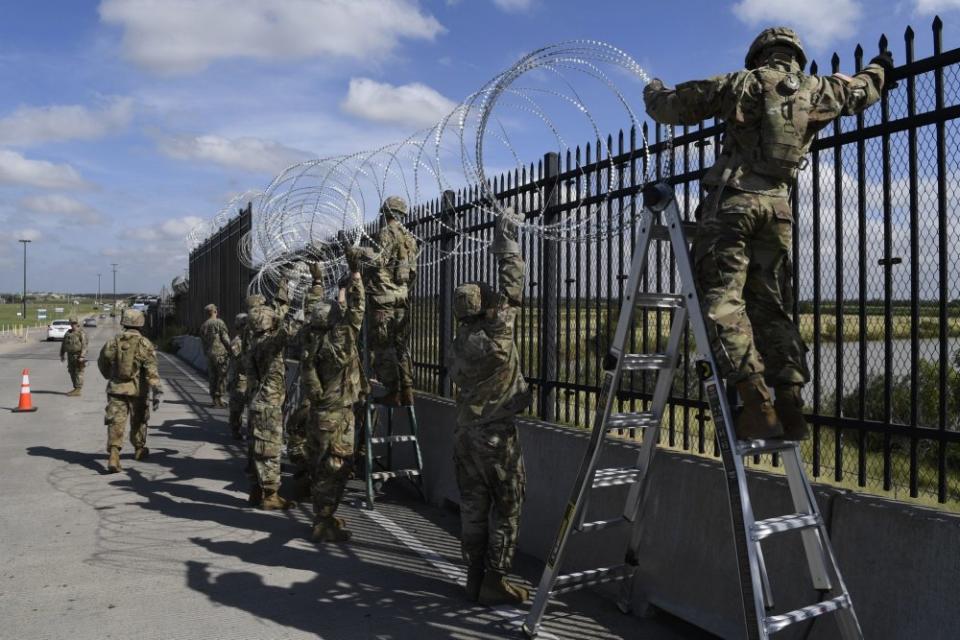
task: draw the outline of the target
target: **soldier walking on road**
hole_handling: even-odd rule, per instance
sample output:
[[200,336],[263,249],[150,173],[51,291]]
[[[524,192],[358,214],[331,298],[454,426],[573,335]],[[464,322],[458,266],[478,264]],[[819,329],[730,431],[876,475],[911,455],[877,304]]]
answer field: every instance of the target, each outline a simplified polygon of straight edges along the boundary
[[[146,446],[146,434],[151,402],[154,412],[158,409],[163,391],[158,372],[157,360],[154,345],[139,332],[144,325],[144,315],[139,310],[125,309],[121,317],[122,332],[106,342],[100,352],[97,364],[102,376],[108,380],[106,391],[108,400],[105,412],[105,423],[108,429],[107,448],[109,455],[108,469],[112,474],[121,471],[120,456],[126,422],[130,421],[130,440],[135,448],[134,459],[144,460],[150,452]],[[152,391],[152,397],[148,403],[148,396]]]
[[529,405],[530,393],[521,369],[515,334],[516,319],[521,306],[525,268],[517,238],[519,218],[509,207],[498,219],[491,251],[497,257],[499,286],[497,291],[482,281],[462,284],[454,291],[454,312],[458,325],[447,366],[457,389],[457,422],[454,433],[454,458],[457,481],[461,495],[461,549],[468,566],[466,590],[469,599],[486,605],[523,603],[528,597],[527,589],[506,579],[515,554],[521,510],[525,489],[525,472],[515,416]]
[[412,365],[409,350],[410,327],[409,322],[409,292],[415,281],[418,251],[416,239],[400,222],[408,212],[407,202],[399,196],[389,196],[383,203],[380,210],[383,217],[378,238],[379,251],[363,271],[369,314],[368,335],[372,357],[371,367],[378,381],[386,387],[386,393],[375,400],[382,404],[392,406],[413,405],[413,386]]
[[248,315],[240,312],[235,318],[234,327],[235,335],[230,344],[229,359],[226,377],[226,388],[229,395],[229,422],[233,438],[239,441],[243,437],[241,432],[243,411],[246,405],[247,379],[242,360],[244,337]]
[[226,407],[222,399],[225,392],[226,373],[231,345],[228,328],[223,320],[219,319],[217,307],[212,303],[204,307],[209,317],[200,327],[200,335],[207,361],[209,391],[214,407]]
[[304,380],[310,401],[310,415],[307,431],[310,444],[308,448],[311,464],[311,489],[314,505],[314,525],[311,538],[316,542],[346,542],[352,536],[344,527],[344,521],[334,515],[342,498],[347,481],[353,469],[355,416],[354,405],[365,397],[369,390],[364,377],[357,345],[364,314],[364,287],[356,262],[358,251],[352,248],[347,250],[351,271],[341,283],[338,300],[316,302],[311,309],[310,329],[313,335],[311,342],[315,347],[302,362],[306,372]]
[[[805,75],[806,56],[796,33],[787,27],[765,29],[753,42],[746,56],[745,70],[678,85],[676,89],[667,89],[659,79],[652,80],[643,91],[647,112],[659,123],[691,126],[713,116],[724,120],[727,126],[718,160],[702,180],[708,193],[698,208],[698,229],[694,249],[694,269],[713,350],[721,374],[736,387],[744,403],[735,425],[739,439],[778,438],[798,440],[808,437],[801,390],[810,377],[806,362],[807,348],[792,320],[792,248],[793,214],[789,198],[799,172],[807,165],[807,154],[817,133],[840,115],[856,115],[880,99],[886,76],[894,67],[892,55],[886,50],[852,78],[839,73],[824,77]],[[773,403],[768,385],[777,392]]]
[[65,395],[72,397],[81,396],[84,379],[84,371],[86,364],[88,342],[87,337],[80,325],[77,317],[71,316],[69,320],[71,327],[65,335],[61,345],[60,356],[61,362],[66,361],[73,389]]

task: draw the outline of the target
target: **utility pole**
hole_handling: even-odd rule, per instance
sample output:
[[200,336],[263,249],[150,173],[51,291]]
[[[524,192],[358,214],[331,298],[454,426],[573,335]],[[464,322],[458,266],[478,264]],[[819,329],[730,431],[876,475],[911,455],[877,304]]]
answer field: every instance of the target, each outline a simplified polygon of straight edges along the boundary
[[22,307],[22,319],[25,325],[27,321],[26,301],[27,287],[26,283],[27,281],[26,277],[27,261],[27,244],[32,241],[28,239],[20,239],[19,242],[23,244],[23,284]]
[[116,282],[117,263],[112,263],[113,279],[113,315],[116,320],[117,314],[118,310],[117,305]]
[[96,300],[96,305],[98,310],[100,310],[101,304],[101,273],[98,273],[98,286]]

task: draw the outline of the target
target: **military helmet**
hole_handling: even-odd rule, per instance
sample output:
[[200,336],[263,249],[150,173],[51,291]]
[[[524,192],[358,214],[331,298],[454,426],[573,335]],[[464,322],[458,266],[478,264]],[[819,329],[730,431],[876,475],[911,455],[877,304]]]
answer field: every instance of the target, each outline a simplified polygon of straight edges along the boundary
[[458,286],[454,292],[454,314],[457,320],[464,320],[481,313],[485,310],[494,307],[496,298],[495,291],[488,284],[481,282],[469,282]]
[[138,328],[143,327],[145,323],[145,316],[141,311],[133,309],[126,309],[122,311],[121,324],[123,327]]
[[408,206],[405,200],[399,196],[389,196],[384,200],[380,209],[380,213],[391,215],[395,217],[401,218],[408,213]]
[[204,307],[204,311],[208,313],[208,314],[212,314],[218,310],[215,304],[211,303],[212,304],[209,304]]
[[260,306],[266,305],[266,300],[264,296],[260,294],[251,294],[246,297],[245,301],[245,305],[248,311]]
[[79,324],[78,316],[72,315],[69,318],[69,323],[72,324]]
[[248,319],[248,313],[239,313],[235,316],[234,323],[235,328],[239,329],[245,327],[247,323]]
[[278,318],[275,312],[267,306],[259,306],[254,308],[249,312],[248,321],[254,332],[261,333],[272,330],[276,327]]
[[797,60],[801,68],[806,67],[807,59],[799,35],[793,29],[786,27],[773,27],[764,30],[755,38],[748,51],[745,58],[745,65],[747,69],[755,69],[760,56],[767,48],[778,45],[792,47],[796,53]]

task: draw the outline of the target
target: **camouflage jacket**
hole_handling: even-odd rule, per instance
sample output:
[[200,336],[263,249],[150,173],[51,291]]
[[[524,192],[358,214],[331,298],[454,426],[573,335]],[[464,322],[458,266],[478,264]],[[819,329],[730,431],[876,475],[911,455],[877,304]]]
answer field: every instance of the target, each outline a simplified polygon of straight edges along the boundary
[[[249,332],[245,339],[250,341],[246,346],[245,370],[247,377],[247,392],[250,397],[251,406],[261,404],[278,407],[282,407],[286,396],[286,365],[285,356],[288,342],[296,333],[296,328],[285,320],[284,315],[278,314],[280,318],[279,326],[275,329],[262,333]],[[286,313],[287,305],[278,305],[277,309]]]
[[469,426],[482,424],[512,416],[524,410],[530,404],[530,393],[520,366],[519,352],[515,339],[516,320],[522,300],[525,266],[520,254],[500,254],[498,258],[499,302],[496,314],[491,318],[484,316],[459,326],[447,364],[452,380],[457,386],[457,426]]
[[325,330],[313,329],[312,352],[305,352],[303,381],[307,386],[305,390],[315,411],[320,412],[338,410],[351,406],[368,392],[367,380],[363,374],[358,347],[359,336],[365,310],[364,285],[360,277],[353,277],[346,288],[346,306],[335,325]]
[[162,391],[155,348],[153,344],[137,330],[132,328],[125,328],[121,333],[106,342],[100,352],[97,363],[99,371],[108,382],[106,390],[107,394],[130,397],[146,397],[149,390]]
[[[694,125],[708,118],[721,118],[727,126],[718,158],[702,181],[709,187],[729,187],[742,191],[777,196],[786,196],[795,181],[779,179],[760,173],[751,166],[761,144],[761,129],[766,101],[772,101],[762,79],[770,73],[793,77],[788,81],[798,88],[795,101],[785,103],[790,109],[789,117],[803,129],[795,132],[799,139],[800,150],[805,154],[819,131],[841,115],[856,115],[879,100],[884,83],[884,68],[877,64],[871,64],[851,78],[838,73],[830,76],[811,76],[802,73],[796,64],[779,63],[758,69],[739,71],[702,80],[684,82],[672,90],[653,82],[645,88],[644,97],[647,111],[654,120],[665,124]],[[794,109],[802,111],[799,118],[793,113]]]
[[243,338],[240,334],[232,339],[230,347],[226,381],[227,389],[232,392],[235,391],[242,394],[246,392],[247,382],[247,377],[244,369],[242,360],[243,352]]
[[371,304],[379,306],[387,306],[406,302],[410,287],[415,279],[417,263],[417,242],[410,232],[398,222],[385,222],[381,228],[377,240],[380,250],[373,263],[366,266],[364,273],[365,285]]
[[88,346],[88,340],[84,331],[78,327],[77,329],[72,329],[68,330],[61,345],[60,354],[61,357],[70,355],[79,356],[85,356]]
[[200,335],[203,345],[205,353],[209,355],[226,356],[229,354],[231,345],[227,325],[221,318],[209,318],[200,326]]

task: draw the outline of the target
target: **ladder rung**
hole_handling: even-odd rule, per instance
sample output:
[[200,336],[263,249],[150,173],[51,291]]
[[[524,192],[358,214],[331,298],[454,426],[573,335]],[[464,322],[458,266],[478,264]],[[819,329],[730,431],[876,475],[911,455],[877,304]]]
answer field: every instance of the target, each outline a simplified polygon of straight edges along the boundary
[[370,474],[370,475],[373,480],[384,480],[397,477],[411,477],[420,475],[420,471],[416,469],[399,469],[401,470],[374,472]]
[[[666,241],[671,241],[668,226],[660,224],[651,225],[650,237],[655,240]],[[683,222],[681,225],[684,231],[685,238],[688,243],[693,242],[696,236],[697,227],[697,223]]]
[[592,487],[594,488],[609,487],[635,483],[639,477],[639,470],[629,467],[627,468],[612,468],[600,469],[595,472]]
[[764,619],[764,625],[768,634],[773,634],[790,625],[823,615],[830,612],[850,607],[850,600],[846,593],[842,595],[780,615],[770,616]]
[[582,571],[558,576],[551,594],[559,594],[573,591],[587,587],[622,579],[633,576],[634,567],[627,565],[615,565],[617,566]]
[[684,296],[679,294],[646,292],[638,292],[634,298],[636,306],[655,308],[679,308],[684,306]]
[[781,533],[794,530],[819,526],[821,522],[819,516],[812,514],[791,514],[758,521],[751,528],[751,536],[754,541],[758,541],[775,534]]
[[657,354],[625,354],[622,358],[622,370],[629,371],[666,369],[670,367],[672,361],[670,357],[665,354],[655,353]]
[[656,427],[659,421],[653,412],[628,412],[612,414],[607,418],[607,430],[618,429]]
[[786,451],[795,447],[797,443],[793,441],[777,440],[760,440],[738,441],[736,447],[737,453],[742,456],[749,456]]
[[416,436],[410,435],[392,435],[394,436],[372,437],[371,440],[372,444],[388,443],[411,442],[416,441]]
[[573,530],[577,532],[587,533],[624,525],[630,522],[622,516],[615,519],[586,522]]

